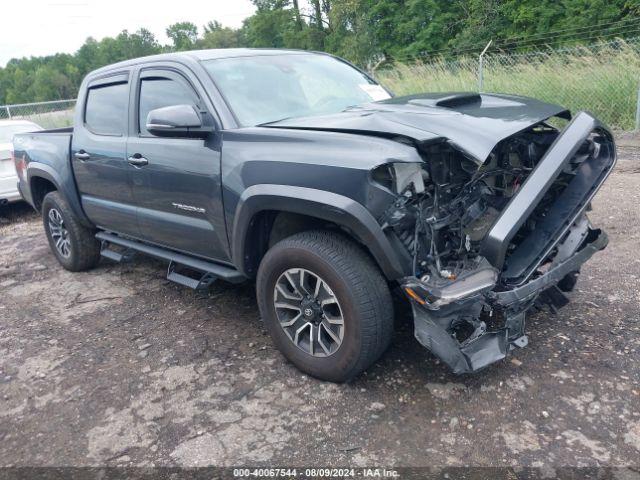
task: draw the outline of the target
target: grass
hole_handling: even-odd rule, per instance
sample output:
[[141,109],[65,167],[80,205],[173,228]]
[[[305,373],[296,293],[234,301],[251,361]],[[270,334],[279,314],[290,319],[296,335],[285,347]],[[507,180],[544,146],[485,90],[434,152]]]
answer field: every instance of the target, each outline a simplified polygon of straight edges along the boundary
[[[573,111],[588,110],[614,129],[628,131],[634,129],[638,90],[640,86],[640,39],[634,43],[619,41],[595,47],[579,47],[569,50],[527,54],[504,54],[488,55],[484,62],[484,91],[525,95],[565,106]],[[437,60],[429,63],[397,64],[376,72],[376,77],[386,86],[399,95],[430,91],[478,91],[478,58],[467,57],[454,61]]]

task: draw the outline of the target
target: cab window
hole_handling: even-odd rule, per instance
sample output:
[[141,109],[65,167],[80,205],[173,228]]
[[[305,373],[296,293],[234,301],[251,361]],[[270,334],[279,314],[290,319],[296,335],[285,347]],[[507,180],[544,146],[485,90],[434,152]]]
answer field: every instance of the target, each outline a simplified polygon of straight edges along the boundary
[[151,136],[146,127],[146,123],[147,117],[150,111],[158,108],[177,105],[198,105],[198,98],[192,88],[185,83],[168,78],[158,77],[146,77],[141,80],[140,86],[138,126],[139,132],[142,136]]
[[128,83],[118,83],[102,86],[93,87],[88,90],[85,111],[85,125],[92,133],[103,135],[123,136],[126,131],[127,110],[128,104]]

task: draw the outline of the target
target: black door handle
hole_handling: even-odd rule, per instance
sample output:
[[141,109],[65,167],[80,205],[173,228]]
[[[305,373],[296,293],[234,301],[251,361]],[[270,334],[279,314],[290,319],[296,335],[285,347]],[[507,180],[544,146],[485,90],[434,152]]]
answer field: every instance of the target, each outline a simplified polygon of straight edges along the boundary
[[86,161],[90,159],[91,158],[89,153],[85,152],[84,150],[80,150],[74,154],[75,158],[76,158],[82,161]]
[[135,167],[141,167],[146,165],[149,163],[148,160],[139,154],[134,154],[133,156],[129,156],[128,159],[129,164],[130,164]]

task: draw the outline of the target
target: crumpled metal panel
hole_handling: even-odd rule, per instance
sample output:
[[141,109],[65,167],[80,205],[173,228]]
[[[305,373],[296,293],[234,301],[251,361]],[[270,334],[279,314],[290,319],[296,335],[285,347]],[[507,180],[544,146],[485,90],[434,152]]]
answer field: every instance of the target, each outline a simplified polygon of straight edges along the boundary
[[420,143],[447,141],[480,164],[484,162],[499,142],[511,136],[553,116],[571,117],[565,108],[526,97],[496,94],[441,93],[437,94],[424,94],[400,97],[350,108],[342,112],[330,115],[292,118],[265,125],[272,128],[287,128],[332,131],[377,135],[386,137],[401,136],[410,138]]

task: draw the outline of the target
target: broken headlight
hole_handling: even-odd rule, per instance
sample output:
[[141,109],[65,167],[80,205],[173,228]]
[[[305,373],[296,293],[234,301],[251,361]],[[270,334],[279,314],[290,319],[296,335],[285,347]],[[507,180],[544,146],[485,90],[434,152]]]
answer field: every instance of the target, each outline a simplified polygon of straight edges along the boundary
[[381,165],[375,168],[372,172],[372,180],[397,194],[404,194],[411,186],[414,193],[418,194],[424,192],[425,188],[425,183],[428,177],[428,173],[422,168],[423,163],[413,163],[399,162],[397,163],[390,163]]

